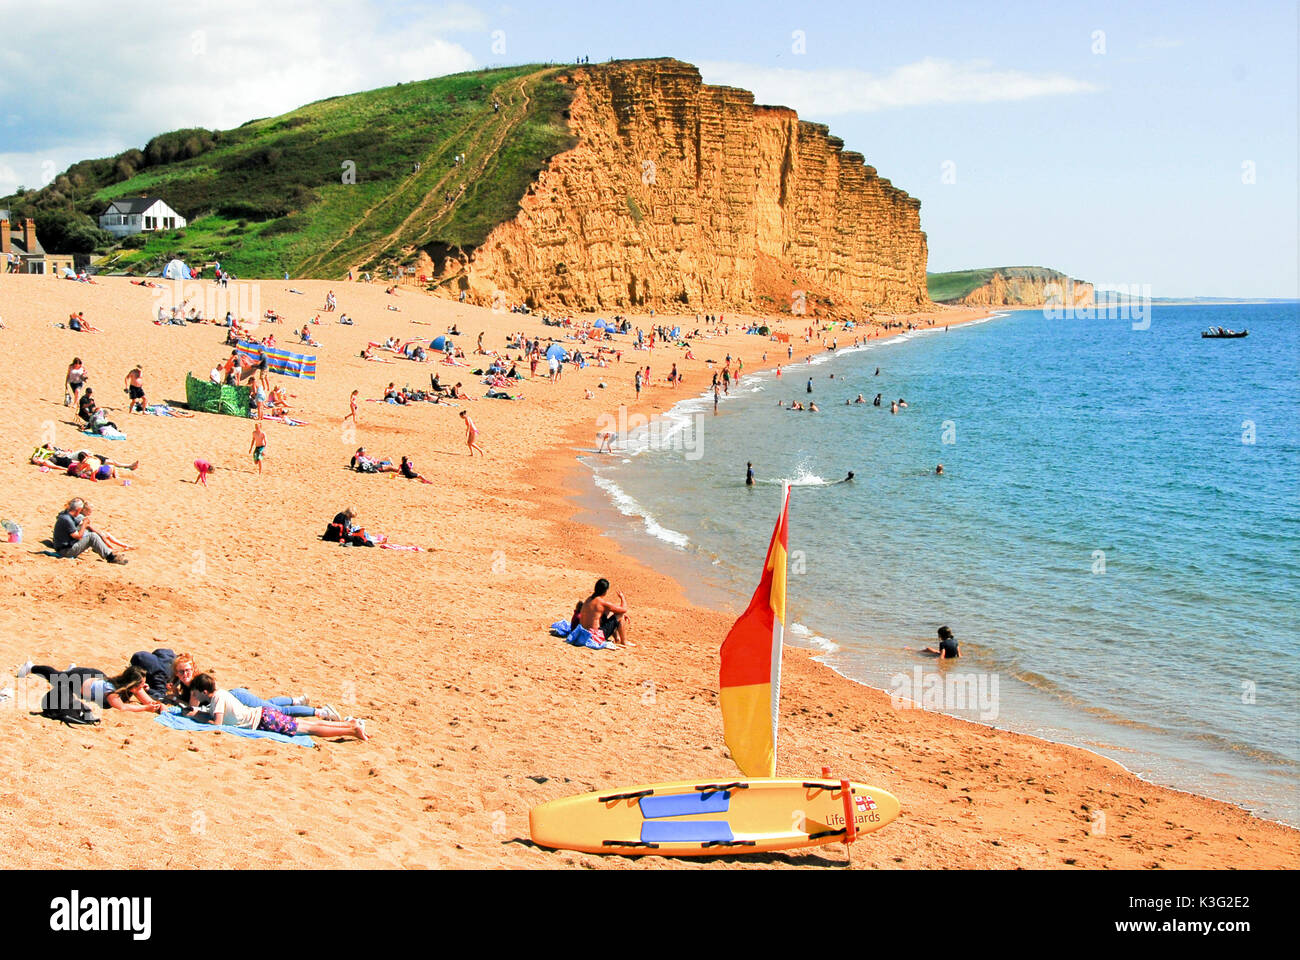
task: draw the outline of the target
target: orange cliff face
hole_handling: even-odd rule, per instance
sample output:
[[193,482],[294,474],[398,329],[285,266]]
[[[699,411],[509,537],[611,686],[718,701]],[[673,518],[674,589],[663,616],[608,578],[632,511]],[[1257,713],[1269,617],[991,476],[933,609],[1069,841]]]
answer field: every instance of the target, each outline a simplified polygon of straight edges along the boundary
[[1074,309],[1089,308],[1094,305],[1094,289],[1091,283],[1057,274],[1044,274],[1040,271],[1006,276],[997,271],[987,282],[953,303],[965,306],[1036,306],[1057,305]]
[[[671,59],[618,63],[574,69],[565,79],[575,85],[570,121],[578,146],[555,157],[522,199],[517,217],[496,227],[471,257],[466,276],[472,296],[481,302],[508,300],[574,311],[650,307],[677,311],[733,308],[790,311],[789,294],[800,285],[839,316],[871,309],[912,310],[926,305],[926,235],[920,230],[920,202],[890,184],[822,125],[803,122],[787,108],[756,106],[749,91],[702,84],[697,68]],[[773,260],[789,288],[776,296],[756,275],[772,276]]]

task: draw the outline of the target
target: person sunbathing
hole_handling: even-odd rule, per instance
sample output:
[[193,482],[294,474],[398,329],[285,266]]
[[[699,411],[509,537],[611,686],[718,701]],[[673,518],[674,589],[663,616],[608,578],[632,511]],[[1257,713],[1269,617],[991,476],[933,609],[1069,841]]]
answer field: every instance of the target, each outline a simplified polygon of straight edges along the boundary
[[90,667],[71,667],[63,671],[44,665],[33,665],[29,660],[18,669],[16,676],[21,679],[29,675],[41,676],[52,683],[55,676],[62,675],[72,678],[75,691],[83,700],[97,704],[102,708],[134,712],[162,713],[166,708],[164,704],[153,699],[146,690],[147,677],[144,671],[135,666],[129,666],[117,676],[109,677],[104,671]]
[[[312,707],[307,696],[292,697],[278,696],[267,699],[259,697],[244,687],[234,687],[229,691],[242,705],[252,708],[271,708],[293,718],[307,717],[335,721],[342,719],[337,709],[328,704],[317,707]],[[172,677],[168,687],[168,700],[182,706],[182,713],[188,715],[191,687],[194,679],[198,674],[193,657],[187,653],[176,654],[172,667]]]
[[76,332],[87,332],[92,333],[103,332],[102,330],[93,326],[84,316],[84,312],[80,312],[70,315],[68,325],[70,329]]
[[316,347],[321,345],[311,337],[308,324],[305,323],[299,335],[302,343]]
[[323,737],[346,737],[368,741],[364,720],[351,719],[344,721],[309,718],[292,718],[273,707],[252,707],[244,705],[228,690],[219,688],[211,674],[201,673],[194,677],[190,687],[190,706],[196,709],[193,719],[219,726],[228,725],[244,729],[275,733],[290,736],[302,734]]
[[73,476],[93,481],[106,480],[112,480],[117,478],[117,468],[111,464],[102,462],[83,450],[78,456],[77,460],[68,466],[66,472],[69,476]]
[[394,473],[401,472],[399,468],[393,464],[391,460],[370,457],[363,446],[356,451],[351,460],[350,468],[359,473]]
[[390,382],[384,393],[383,401],[404,405],[408,402],[405,394],[395,386],[395,382]]
[[51,466],[66,470],[80,459],[89,456],[95,458],[102,464],[107,464],[119,469],[134,471],[138,468],[139,464],[138,460],[130,464],[116,461],[109,457],[102,454],[90,454],[85,451],[70,451],[47,444],[43,444],[34,450],[30,462],[35,465],[42,466]]

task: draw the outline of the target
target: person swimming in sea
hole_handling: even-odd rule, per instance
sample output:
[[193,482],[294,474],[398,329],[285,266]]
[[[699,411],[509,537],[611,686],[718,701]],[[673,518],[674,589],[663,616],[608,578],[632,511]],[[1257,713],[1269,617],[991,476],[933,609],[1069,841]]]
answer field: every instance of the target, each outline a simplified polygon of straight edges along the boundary
[[754,473],[752,465],[752,462],[747,462],[747,469],[745,482],[746,486],[752,486],[755,484]]
[[881,407],[882,403],[882,393],[878,393],[875,397],[873,401],[873,406],[877,407]]
[[937,634],[940,642],[937,650],[928,646],[924,649],[925,653],[936,656],[940,659],[952,659],[960,657],[958,644],[950,628],[945,625],[938,628]]
[[847,476],[842,480],[838,482],[845,483],[850,482],[854,480],[855,475],[854,471],[848,471]]
[[938,464],[935,470],[935,475],[944,475],[944,468],[942,464]]

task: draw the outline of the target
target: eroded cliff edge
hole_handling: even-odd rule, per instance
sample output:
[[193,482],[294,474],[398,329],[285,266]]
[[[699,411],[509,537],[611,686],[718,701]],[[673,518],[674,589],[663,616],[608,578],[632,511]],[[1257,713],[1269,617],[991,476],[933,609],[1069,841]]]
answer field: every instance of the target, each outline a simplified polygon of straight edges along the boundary
[[649,60],[576,67],[558,79],[575,85],[569,120],[578,146],[555,157],[523,198],[516,218],[497,226],[477,249],[443,262],[443,273],[481,302],[515,301],[576,311],[630,308],[694,311],[740,308],[801,312],[796,291],[803,290],[809,311],[845,316],[876,309],[907,311],[926,305],[926,238],[920,227],[920,202],[891,184],[821,125],[801,121],[792,109],[756,105],[749,91],[704,84],[696,67],[673,60]]

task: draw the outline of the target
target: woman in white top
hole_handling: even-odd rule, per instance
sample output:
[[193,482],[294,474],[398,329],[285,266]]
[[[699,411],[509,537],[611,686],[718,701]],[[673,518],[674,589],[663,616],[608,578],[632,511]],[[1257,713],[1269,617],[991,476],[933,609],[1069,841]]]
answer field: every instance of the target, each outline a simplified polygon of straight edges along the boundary
[[265,731],[291,736],[302,734],[324,737],[349,737],[368,741],[364,720],[350,719],[343,721],[335,721],[316,718],[291,718],[271,707],[250,707],[242,703],[227,690],[218,688],[211,674],[203,673],[194,677],[190,687],[190,705],[204,710],[203,714],[195,715],[194,719],[219,725],[233,725],[244,729]]

